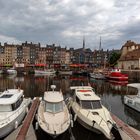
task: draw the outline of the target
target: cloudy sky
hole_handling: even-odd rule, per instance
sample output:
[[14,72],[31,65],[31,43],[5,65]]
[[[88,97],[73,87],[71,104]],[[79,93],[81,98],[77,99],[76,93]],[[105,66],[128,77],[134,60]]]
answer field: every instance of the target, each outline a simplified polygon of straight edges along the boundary
[[63,46],[78,48],[82,46],[83,35],[84,37],[85,35],[86,45],[87,48],[95,49],[99,49],[99,40],[101,35],[102,41],[102,49],[120,49],[123,44],[128,40],[132,40],[140,44],[140,0],[0,0],[0,42],[16,43],[20,43],[26,41],[37,43],[40,42],[42,45],[47,44],[52,44],[54,43]]

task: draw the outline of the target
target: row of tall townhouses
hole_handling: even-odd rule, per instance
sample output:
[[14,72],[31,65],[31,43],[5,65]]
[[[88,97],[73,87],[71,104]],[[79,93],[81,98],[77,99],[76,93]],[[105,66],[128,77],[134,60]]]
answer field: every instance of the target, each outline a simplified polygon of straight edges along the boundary
[[104,62],[106,62],[110,59],[109,58],[110,51],[103,51],[103,49],[101,50],[95,51],[97,50],[92,51],[92,50],[88,48],[86,50],[84,47],[79,49],[70,48],[70,49],[65,48],[61,48],[61,46],[56,46],[55,44],[49,45],[44,46],[46,47],[41,47],[40,43],[36,44],[30,43],[26,42],[21,44],[22,45],[16,44],[18,45],[4,43],[4,45],[1,45],[0,43],[0,65],[5,66],[11,65],[11,66],[15,64],[15,63],[27,65],[53,65],[62,65],[69,64],[73,63],[88,64],[99,66],[104,65]]

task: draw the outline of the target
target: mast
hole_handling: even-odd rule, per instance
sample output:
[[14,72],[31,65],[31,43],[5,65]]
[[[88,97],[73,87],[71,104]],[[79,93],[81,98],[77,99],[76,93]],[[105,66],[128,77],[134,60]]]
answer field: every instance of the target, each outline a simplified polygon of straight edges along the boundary
[[85,62],[85,36],[83,36],[83,47],[84,59],[84,64]]
[[101,44],[102,46],[101,41],[101,36],[100,36],[99,49],[99,53],[100,59],[99,66],[101,69]]

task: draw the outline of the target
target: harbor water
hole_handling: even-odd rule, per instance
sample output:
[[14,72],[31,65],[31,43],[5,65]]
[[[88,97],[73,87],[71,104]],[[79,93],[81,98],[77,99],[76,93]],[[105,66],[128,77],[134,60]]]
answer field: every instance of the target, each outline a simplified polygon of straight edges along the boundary
[[[131,89],[127,90],[126,83],[115,83],[114,81],[98,80],[91,79],[87,77],[81,77],[83,76],[78,77],[72,76],[41,76],[27,75],[23,76],[9,75],[1,75],[0,78],[0,92],[1,92],[6,89],[15,88],[19,87],[24,90],[24,93],[25,97],[31,97],[32,99],[35,97],[42,97],[45,91],[50,89],[50,85],[54,84],[55,86],[56,84],[56,90],[60,90],[60,87],[63,93],[65,98],[66,98],[72,95],[69,89],[70,86],[87,85],[89,82],[93,88],[94,88],[97,95],[101,98],[103,105],[104,105],[114,114],[119,118],[124,121],[124,122],[137,129],[140,130],[140,113],[137,112],[129,108],[124,105],[123,100],[124,95],[129,94],[136,94],[137,91],[135,89]],[[102,140],[106,140],[106,139],[103,135],[99,135],[87,130],[81,126],[81,125],[76,122],[74,122],[74,127],[70,129],[63,134],[57,137],[56,140],[91,140],[95,139]],[[35,131],[38,140],[51,140],[52,138],[44,132],[39,128],[39,129]],[[115,137],[115,140],[121,140],[120,136],[118,134],[114,133]],[[135,82],[137,81],[132,81]]]

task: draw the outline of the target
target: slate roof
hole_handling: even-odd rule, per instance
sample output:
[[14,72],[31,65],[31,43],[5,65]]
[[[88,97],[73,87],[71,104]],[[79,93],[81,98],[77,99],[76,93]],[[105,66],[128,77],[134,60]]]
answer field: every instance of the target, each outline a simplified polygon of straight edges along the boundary
[[137,50],[134,50],[130,52],[129,52],[124,56],[120,56],[122,57],[118,60],[120,61],[133,60],[138,60],[140,57],[140,49],[135,49]]

